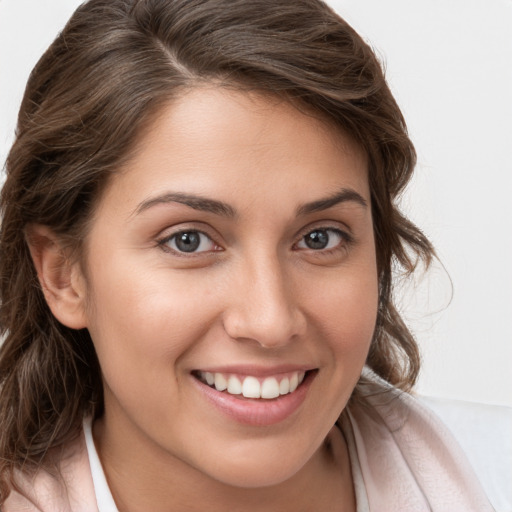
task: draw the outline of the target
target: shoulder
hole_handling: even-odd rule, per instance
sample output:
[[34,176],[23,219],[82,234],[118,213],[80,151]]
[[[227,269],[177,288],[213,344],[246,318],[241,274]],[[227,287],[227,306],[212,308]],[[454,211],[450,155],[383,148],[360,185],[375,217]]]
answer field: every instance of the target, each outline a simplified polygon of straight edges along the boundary
[[365,368],[357,392],[357,399],[347,407],[348,422],[344,428],[351,428],[371,510],[379,503],[376,509],[384,511],[390,510],[434,510],[456,512],[481,512],[493,510],[465,455],[452,435],[435,414],[411,395],[393,387]]
[[16,481],[19,487],[19,491],[13,490],[2,507],[2,512],[97,512],[97,507],[89,462],[83,432],[75,441],[60,451],[58,458],[59,477],[42,470],[31,476],[22,473],[18,473]]

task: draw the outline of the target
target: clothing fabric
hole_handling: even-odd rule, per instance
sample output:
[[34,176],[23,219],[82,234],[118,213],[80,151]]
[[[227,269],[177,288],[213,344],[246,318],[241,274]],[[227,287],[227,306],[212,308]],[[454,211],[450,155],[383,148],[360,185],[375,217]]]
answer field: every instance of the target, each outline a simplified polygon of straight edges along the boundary
[[411,395],[392,387],[366,368],[358,387],[358,396],[342,417],[342,428],[346,437],[353,435],[358,461],[366,492],[369,510],[381,512],[405,511],[424,512],[485,512],[494,510],[485,494],[464,453],[452,435],[432,411]]
[[[493,509],[462,451],[448,430],[432,412],[412,396],[394,388],[365,368],[355,396],[340,418],[339,425],[347,442],[351,465],[358,512],[491,512]],[[23,477],[20,482],[24,495],[13,491],[1,510],[5,512],[118,512],[107,483],[92,437],[90,420],[85,420],[83,432],[79,439],[63,451],[60,458],[62,481],[42,471],[31,479]]]

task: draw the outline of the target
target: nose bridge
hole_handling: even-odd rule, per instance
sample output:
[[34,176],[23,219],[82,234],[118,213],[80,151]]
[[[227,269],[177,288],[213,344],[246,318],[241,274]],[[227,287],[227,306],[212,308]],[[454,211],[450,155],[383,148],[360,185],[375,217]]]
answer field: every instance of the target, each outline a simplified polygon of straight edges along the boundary
[[287,266],[281,261],[277,252],[260,247],[258,251],[253,252],[250,257],[245,258],[239,269],[236,281],[237,285],[233,290],[231,303],[225,319],[225,329],[232,338],[243,339],[251,339],[266,347],[277,347],[289,343],[293,338],[302,333],[305,323],[300,307],[293,292],[293,279]]

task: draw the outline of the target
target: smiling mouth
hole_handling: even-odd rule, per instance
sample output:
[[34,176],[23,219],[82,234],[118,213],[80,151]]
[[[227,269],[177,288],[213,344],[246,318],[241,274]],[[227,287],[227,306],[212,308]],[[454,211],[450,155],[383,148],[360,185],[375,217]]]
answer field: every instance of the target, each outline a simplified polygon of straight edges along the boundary
[[261,378],[249,375],[239,375],[216,372],[194,371],[193,376],[197,379],[211,388],[234,396],[240,398],[272,400],[284,395],[288,395],[294,393],[300,386],[311,371],[294,371],[283,374]]

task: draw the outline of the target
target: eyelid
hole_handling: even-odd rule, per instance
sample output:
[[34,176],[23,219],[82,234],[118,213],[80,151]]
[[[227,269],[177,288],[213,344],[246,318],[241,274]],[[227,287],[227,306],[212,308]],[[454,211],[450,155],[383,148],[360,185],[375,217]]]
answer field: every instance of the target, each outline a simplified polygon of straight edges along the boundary
[[[329,228],[317,228],[310,231],[303,236],[301,238],[296,244],[299,249],[304,250],[310,250],[315,252],[328,251],[337,249],[343,242],[347,242],[346,238],[341,230],[337,229]],[[305,239],[312,233],[320,231],[328,232],[334,233],[339,240],[334,247],[327,247],[316,249],[307,247]],[[329,240],[327,244],[328,246],[331,242],[331,235],[329,235]],[[304,247],[298,247],[302,244],[304,244]]]
[[[214,237],[205,231],[196,227],[180,226],[174,230],[170,230],[157,238],[156,242],[158,247],[159,247],[164,251],[180,257],[192,257],[214,253],[223,250]],[[188,253],[184,251],[180,251],[173,248],[168,245],[171,240],[183,233],[197,233],[208,238],[215,247],[213,249],[201,251],[193,251]]]
[[315,231],[333,231],[340,235],[347,243],[354,243],[354,236],[351,231],[348,227],[342,228],[339,223],[333,223],[327,221],[327,223],[316,223],[309,225],[304,228],[300,230],[296,236],[297,242],[293,245],[295,245],[300,241],[307,235]]

